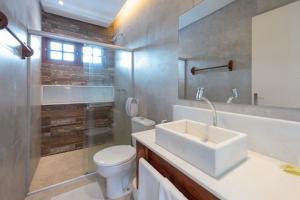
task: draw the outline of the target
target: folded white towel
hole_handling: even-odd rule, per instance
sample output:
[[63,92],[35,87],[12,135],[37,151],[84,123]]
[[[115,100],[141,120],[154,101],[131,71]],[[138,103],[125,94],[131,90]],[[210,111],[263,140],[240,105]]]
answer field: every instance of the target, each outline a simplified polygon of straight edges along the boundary
[[139,177],[138,196],[137,200],[158,200],[159,198],[160,182],[163,181],[164,177],[151,166],[147,161],[142,158],[139,161]]
[[160,184],[159,195],[159,196],[158,200],[187,200],[187,198],[178,190],[177,189],[168,179],[164,178],[161,182]]

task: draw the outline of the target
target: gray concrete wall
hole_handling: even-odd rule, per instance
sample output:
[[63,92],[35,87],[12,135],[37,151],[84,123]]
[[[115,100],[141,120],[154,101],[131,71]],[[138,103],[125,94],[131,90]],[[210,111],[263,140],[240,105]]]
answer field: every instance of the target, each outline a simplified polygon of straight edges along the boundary
[[[186,69],[186,99],[194,99],[198,87],[205,87],[205,94],[210,100],[218,102],[225,102],[232,94],[231,90],[236,87],[239,92],[239,98],[234,100],[233,103],[247,104],[251,104],[251,37],[252,17],[258,14],[285,4],[295,0],[275,1],[268,1],[238,0],[233,3],[210,15],[180,30],[179,35],[179,57],[188,58]],[[227,64],[229,60],[234,60],[234,68],[232,72],[225,69],[209,70],[193,76],[190,71],[193,66],[201,67],[219,66]]]
[[[27,109],[28,114],[27,116],[28,124],[27,143],[26,141],[27,151],[27,156],[26,160],[27,162],[26,167],[27,167],[26,187],[29,188],[29,185],[32,179],[41,157],[41,97],[41,88],[40,90],[41,84],[40,74],[41,68],[41,37],[37,36],[31,36],[30,41],[31,39],[31,46],[34,50],[35,54],[31,57],[27,67],[27,84],[28,82],[27,91],[27,97],[28,105]],[[40,29],[40,26],[35,28]]]
[[[239,98],[234,101],[237,103],[251,104],[251,22],[252,18],[256,13],[256,1],[250,0],[238,0],[213,14],[202,19],[180,30],[179,35],[179,57],[188,58],[187,64],[186,93],[186,99],[194,99],[198,87],[205,87],[205,94],[210,100],[220,102],[225,102],[232,94],[230,89],[237,88],[239,92]],[[234,61],[234,69],[231,73],[228,69],[208,70],[193,76],[190,71],[192,67],[208,67],[226,65],[230,59]]]
[[[136,97],[140,99],[140,114],[153,119],[159,122],[164,119],[172,120],[172,105],[176,104],[205,107],[207,106],[201,103],[190,101],[178,100],[178,77],[177,73],[178,61],[178,16],[183,13],[194,5],[195,1],[169,0],[154,0],[150,1],[144,0],[139,0],[132,9],[120,14],[114,25],[116,30],[117,38],[116,44],[134,48],[136,48],[135,57],[135,67],[134,72]],[[218,103],[217,109],[227,111],[285,119],[300,121],[300,112],[294,110],[263,107],[256,107],[244,105],[228,105]],[[257,14],[283,5],[294,0],[267,0],[257,0],[255,7],[257,7]],[[242,2],[237,4],[247,5],[250,0],[236,0]],[[247,50],[244,54],[249,54],[249,50]],[[244,56],[249,60],[249,55]],[[245,44],[250,45],[249,41]]]
[[[28,118],[29,114],[27,94],[28,94],[27,75],[29,70],[36,76],[38,72],[39,64],[34,64],[32,69],[27,69],[27,62],[0,45],[0,93],[0,178],[1,182],[0,187],[0,198],[7,200],[23,200],[26,193],[25,182],[28,172],[25,166],[27,161],[31,163],[38,163],[34,161],[39,159],[38,153],[29,155],[29,136],[28,131],[30,127],[28,125],[29,121]],[[9,26],[25,43],[27,39],[26,28],[36,29],[40,29],[40,11],[39,2],[36,0],[21,1],[17,0],[0,0],[0,9],[8,16],[9,22]],[[0,43],[5,44],[5,39],[0,37]],[[32,164],[30,169],[34,169],[36,164]],[[35,117],[38,117],[38,110]],[[33,143],[38,142],[37,138]],[[34,93],[38,93],[37,89]],[[28,157],[31,157],[30,162]]]
[[115,53],[115,57],[114,80],[115,93],[114,110],[114,124],[113,128],[114,138],[114,142],[118,145],[131,144],[131,122],[130,118],[126,115],[125,107],[126,101],[128,97],[132,96],[132,66],[131,58],[132,54],[131,52],[127,52],[118,50]]

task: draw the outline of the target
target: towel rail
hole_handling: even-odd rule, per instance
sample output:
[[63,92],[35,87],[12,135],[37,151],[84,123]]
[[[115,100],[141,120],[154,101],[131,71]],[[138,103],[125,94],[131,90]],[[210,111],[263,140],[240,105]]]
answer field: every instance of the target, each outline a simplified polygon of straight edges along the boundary
[[28,57],[31,57],[34,53],[33,49],[25,43],[21,41],[18,37],[8,26],[8,19],[6,15],[2,12],[0,10],[0,30],[5,29],[20,43],[21,47],[21,55],[22,59],[24,59]]
[[222,68],[226,68],[230,71],[234,70],[233,69],[233,60],[230,60],[227,65],[212,67],[202,68],[192,67],[191,71],[192,75],[195,75],[202,71],[206,70],[217,69]]

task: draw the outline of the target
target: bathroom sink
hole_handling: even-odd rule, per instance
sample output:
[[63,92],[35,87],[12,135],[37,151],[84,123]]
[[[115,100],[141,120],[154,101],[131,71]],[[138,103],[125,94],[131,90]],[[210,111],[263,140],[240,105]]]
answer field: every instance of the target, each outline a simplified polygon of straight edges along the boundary
[[168,123],[157,125],[155,131],[156,136],[155,143],[198,168],[209,175],[217,178],[247,158],[247,135],[234,131],[218,127],[212,126],[202,123],[189,120],[181,120]]

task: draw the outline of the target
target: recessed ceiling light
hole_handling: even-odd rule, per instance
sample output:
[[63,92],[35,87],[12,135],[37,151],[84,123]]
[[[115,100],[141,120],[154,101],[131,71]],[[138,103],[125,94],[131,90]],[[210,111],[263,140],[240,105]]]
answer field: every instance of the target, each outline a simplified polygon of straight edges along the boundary
[[64,5],[64,1],[62,0],[58,0],[58,2],[60,5]]

